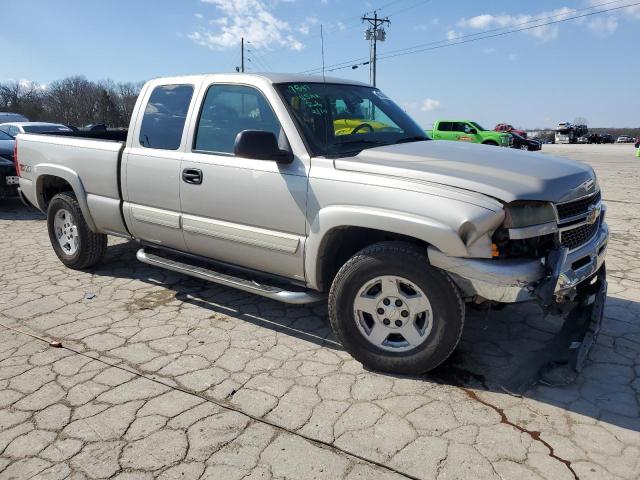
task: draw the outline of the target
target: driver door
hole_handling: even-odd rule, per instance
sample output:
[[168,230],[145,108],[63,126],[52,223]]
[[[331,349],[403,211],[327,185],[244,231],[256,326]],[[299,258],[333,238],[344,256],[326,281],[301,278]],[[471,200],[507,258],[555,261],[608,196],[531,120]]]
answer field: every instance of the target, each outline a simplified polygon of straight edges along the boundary
[[246,85],[212,83],[202,92],[201,111],[193,132],[193,138],[181,163],[180,193],[182,213],[182,226],[187,249],[191,253],[244,267],[277,274],[299,280],[304,280],[303,259],[306,223],[307,166],[296,156],[291,164],[280,164],[274,161],[235,157],[234,143],[238,133],[245,130],[259,130],[273,132],[283,146],[287,140],[281,125],[268,100],[257,87]]

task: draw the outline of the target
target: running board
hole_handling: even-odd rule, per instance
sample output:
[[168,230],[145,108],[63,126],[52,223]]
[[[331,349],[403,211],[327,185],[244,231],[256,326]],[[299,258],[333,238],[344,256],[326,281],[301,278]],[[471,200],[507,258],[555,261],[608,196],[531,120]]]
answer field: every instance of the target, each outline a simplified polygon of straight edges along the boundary
[[323,294],[313,291],[289,291],[276,287],[214,271],[208,268],[201,267],[162,257],[152,253],[147,252],[143,249],[139,249],[136,255],[138,260],[144,263],[226,286],[258,295],[289,304],[306,304],[320,302],[326,298]]

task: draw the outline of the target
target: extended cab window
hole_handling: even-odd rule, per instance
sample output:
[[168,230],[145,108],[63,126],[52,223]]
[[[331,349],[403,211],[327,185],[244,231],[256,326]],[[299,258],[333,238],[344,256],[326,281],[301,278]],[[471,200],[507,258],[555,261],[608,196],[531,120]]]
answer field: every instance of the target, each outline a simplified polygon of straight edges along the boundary
[[252,87],[236,85],[212,85],[207,91],[198,123],[194,146],[194,150],[198,151],[231,154],[234,150],[234,145],[237,134],[245,130],[259,130],[272,132],[279,138],[281,127],[267,100],[259,91]]
[[443,122],[445,121],[438,123],[438,130],[442,132],[447,131],[451,131],[452,129],[452,123],[450,122]]
[[142,146],[156,149],[177,150],[180,146],[187,114],[193,93],[193,85],[165,85],[156,87],[153,91],[146,107],[142,121],[139,140]]

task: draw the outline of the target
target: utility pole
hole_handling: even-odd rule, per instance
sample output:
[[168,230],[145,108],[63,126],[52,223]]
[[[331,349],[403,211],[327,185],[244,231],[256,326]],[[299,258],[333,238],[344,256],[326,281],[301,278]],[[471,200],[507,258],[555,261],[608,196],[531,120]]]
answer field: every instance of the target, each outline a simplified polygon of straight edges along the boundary
[[386,32],[383,27],[385,24],[389,26],[390,22],[389,17],[379,18],[376,10],[373,11],[374,17],[369,17],[365,14],[362,18],[363,23],[367,22],[371,25],[365,32],[365,39],[370,42],[370,82],[374,87],[376,86],[377,64],[377,41],[386,41]]
[[244,65],[244,37],[241,37],[241,71],[243,74],[245,70]]

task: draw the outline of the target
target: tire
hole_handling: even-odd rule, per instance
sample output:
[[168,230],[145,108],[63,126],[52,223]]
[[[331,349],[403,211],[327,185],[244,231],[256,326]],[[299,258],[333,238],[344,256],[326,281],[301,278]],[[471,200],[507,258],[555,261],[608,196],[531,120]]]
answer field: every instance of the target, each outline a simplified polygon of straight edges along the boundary
[[[429,265],[426,251],[406,242],[382,242],[370,246],[357,253],[344,264],[335,277],[329,293],[329,318],[336,337],[353,357],[367,367],[378,371],[410,375],[421,374],[433,369],[446,360],[456,347],[462,333],[464,321],[464,304],[457,288],[447,274]],[[385,284],[398,286],[400,305],[407,305],[390,310],[385,301],[391,299],[391,305],[397,304],[393,296],[386,297],[387,288],[376,285],[380,277]],[[412,309],[411,305],[424,305],[425,296],[431,312],[418,313],[424,306],[415,308],[411,311],[403,312],[402,308]],[[362,301],[372,306],[377,304],[372,315],[358,309]],[[407,338],[418,338],[414,343],[404,339],[405,331],[410,334]],[[425,295],[407,295],[407,291],[419,292]],[[385,338],[383,343],[374,341],[375,338]],[[405,323],[396,329],[398,320]],[[385,325],[387,330],[375,330],[376,326],[384,329]],[[416,335],[422,328],[425,333]],[[373,332],[383,332],[378,337]],[[387,331],[391,332],[386,338]]]
[[529,151],[529,149],[528,145],[523,145],[519,148],[524,151]]
[[50,240],[55,253],[63,264],[71,269],[82,270],[93,266],[100,262],[106,252],[107,244],[107,235],[95,233],[89,229],[78,202],[74,194],[70,192],[64,192],[54,196],[47,209],[47,224]]
[[491,140],[483,142],[483,145],[498,146],[498,143],[494,141]]

